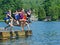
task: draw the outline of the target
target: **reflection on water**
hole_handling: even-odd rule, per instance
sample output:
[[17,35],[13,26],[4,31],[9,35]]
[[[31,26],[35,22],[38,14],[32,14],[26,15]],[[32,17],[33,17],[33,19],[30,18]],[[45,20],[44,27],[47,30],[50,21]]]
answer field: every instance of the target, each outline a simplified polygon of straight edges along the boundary
[[[42,22],[36,21],[38,22],[33,22],[30,24],[30,28],[31,28],[33,34],[31,34],[33,35],[26,38],[20,38],[14,39],[4,40],[0,40],[0,45],[60,45],[60,22]],[[3,22],[0,22],[0,27],[5,27],[7,25]],[[15,25],[14,29],[22,30],[19,28],[21,27],[16,27]],[[27,27],[24,28],[27,29]],[[5,25],[2,25],[3,24]]]

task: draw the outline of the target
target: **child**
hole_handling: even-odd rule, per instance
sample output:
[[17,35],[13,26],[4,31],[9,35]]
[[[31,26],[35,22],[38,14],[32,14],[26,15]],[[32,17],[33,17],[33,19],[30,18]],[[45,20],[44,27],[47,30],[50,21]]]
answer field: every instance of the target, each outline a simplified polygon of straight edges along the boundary
[[12,28],[13,26],[13,19],[11,15],[11,10],[9,10],[6,12],[6,16],[5,19],[4,19],[7,24],[10,24],[4,28],[6,29],[11,26]]
[[16,11],[17,12],[13,13],[17,24],[19,25],[19,20],[18,22],[19,18],[19,13]]
[[24,16],[25,14],[25,12],[23,8],[21,10],[20,8],[19,16],[19,20],[21,23],[22,31],[24,31],[24,27],[26,19],[26,16]]
[[27,19],[28,21],[26,22],[31,23],[30,19],[31,15],[31,10],[29,10],[31,9],[27,10]]

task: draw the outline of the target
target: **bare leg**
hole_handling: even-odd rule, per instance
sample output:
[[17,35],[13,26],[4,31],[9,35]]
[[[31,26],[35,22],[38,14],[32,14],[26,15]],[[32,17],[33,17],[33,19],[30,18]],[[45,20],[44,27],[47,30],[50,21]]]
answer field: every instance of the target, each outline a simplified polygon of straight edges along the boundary
[[9,27],[11,26],[9,25],[5,27],[5,29],[6,31],[8,27]]
[[28,30],[30,30],[29,24],[26,22]]
[[21,26],[23,32],[24,30],[24,22],[21,22]]
[[8,27],[13,27],[13,19],[10,19],[10,22],[8,22],[8,26],[5,27],[5,29],[6,31]]
[[10,19],[11,23],[10,21],[11,27],[13,24],[13,19]]
[[17,21],[16,21],[19,26],[19,24],[18,19]]
[[10,22],[9,25],[5,27],[5,29],[6,31],[8,27],[13,27],[13,26]]

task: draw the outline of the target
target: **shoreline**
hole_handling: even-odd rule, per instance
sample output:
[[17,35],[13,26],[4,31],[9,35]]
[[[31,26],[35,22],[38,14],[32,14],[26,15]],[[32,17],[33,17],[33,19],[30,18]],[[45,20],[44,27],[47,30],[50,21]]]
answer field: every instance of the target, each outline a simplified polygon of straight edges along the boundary
[[4,20],[0,20],[0,22],[4,22]]

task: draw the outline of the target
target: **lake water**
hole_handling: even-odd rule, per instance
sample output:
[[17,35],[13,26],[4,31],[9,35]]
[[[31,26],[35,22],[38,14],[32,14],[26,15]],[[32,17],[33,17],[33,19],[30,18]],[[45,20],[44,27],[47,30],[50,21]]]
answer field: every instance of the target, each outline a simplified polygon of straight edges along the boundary
[[[33,34],[31,34],[33,35],[26,38],[21,38],[8,40],[2,40],[0,41],[0,45],[60,45],[60,22],[48,22],[36,21],[37,22],[32,22],[30,25],[30,27],[32,31]],[[7,25],[3,22],[0,22],[0,27],[2,28],[6,26]],[[15,29],[18,30],[16,29],[21,30],[21,28],[16,26],[15,26],[14,29]],[[25,27],[25,30],[27,30],[27,27]]]

